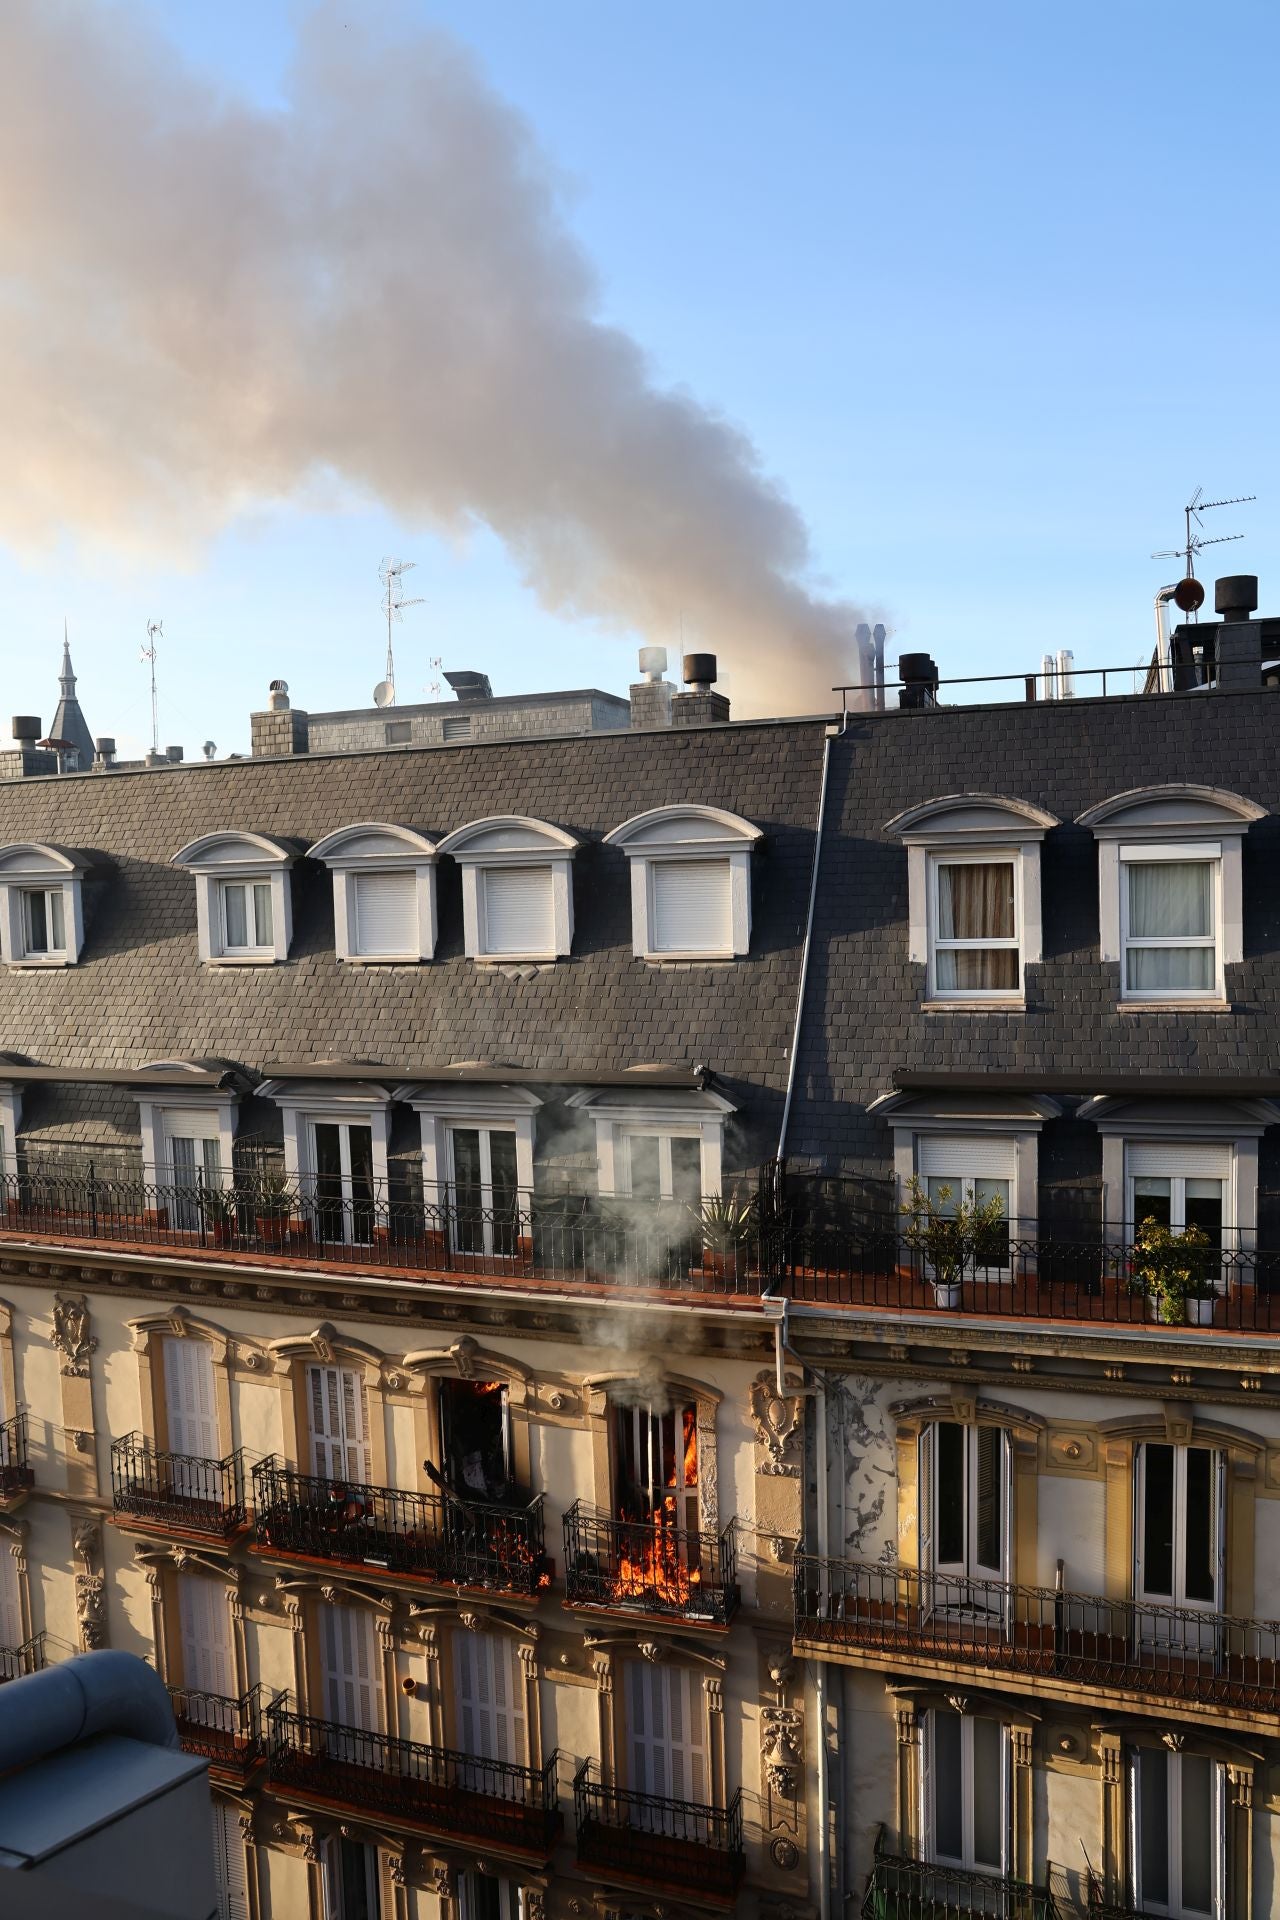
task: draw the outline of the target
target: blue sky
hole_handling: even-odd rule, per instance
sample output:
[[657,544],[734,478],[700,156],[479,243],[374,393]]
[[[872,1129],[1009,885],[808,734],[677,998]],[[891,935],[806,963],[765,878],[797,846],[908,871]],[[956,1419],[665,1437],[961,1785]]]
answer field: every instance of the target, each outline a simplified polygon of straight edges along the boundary
[[[600,273],[605,313],[643,344],[662,382],[686,387],[745,429],[809,523],[820,573],[834,589],[884,613],[899,646],[931,650],[945,673],[1022,672],[1050,648],[1072,646],[1079,667],[1137,660],[1151,643],[1151,593],[1177,570],[1148,556],[1177,538],[1190,489],[1260,498],[1212,517],[1208,532],[1244,532],[1243,542],[1208,553],[1202,571],[1258,572],[1264,611],[1280,610],[1274,314],[1280,304],[1274,237],[1273,83],[1280,17],[1264,4],[911,5],[609,4],[562,0],[417,1],[403,11],[451,30],[476,51],[493,85],[525,114],[568,185],[572,227]],[[369,508],[323,513],[297,506],[246,511],[187,567],[87,553],[71,523],[54,552],[0,552],[10,710],[51,714],[64,613],[90,727],[138,743],[149,733],[148,688],[139,650],[148,617],[164,619],[160,672],[162,739],[241,750],[271,674],[285,673],[301,706],[361,704],[382,670],[377,561],[392,550],[417,560],[412,589],[427,597],[397,633],[400,698],[425,697],[433,658],[488,670],[498,691],[589,682],[622,690],[633,675],[631,643],[542,613],[496,541],[481,531],[459,546]],[[189,60],[256,102],[285,102],[296,8],[284,0],[127,0],[120,10],[152,14]]]

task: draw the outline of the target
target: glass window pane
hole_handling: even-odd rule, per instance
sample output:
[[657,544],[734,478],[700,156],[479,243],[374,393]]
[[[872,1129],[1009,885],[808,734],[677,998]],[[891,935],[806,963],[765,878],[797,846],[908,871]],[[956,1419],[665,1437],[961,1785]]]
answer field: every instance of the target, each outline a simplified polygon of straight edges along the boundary
[[1144,1446],[1143,1585],[1148,1594],[1172,1598],[1173,1591],[1174,1447],[1155,1443]]
[[348,1129],[348,1136],[352,1198],[357,1201],[370,1202],[373,1197],[372,1127],[361,1125],[351,1125]]
[[1213,1763],[1206,1757],[1184,1753],[1180,1756],[1182,1848],[1181,1873],[1181,1903],[1184,1910],[1208,1915],[1213,1907],[1213,1867],[1215,1848]]
[[943,992],[964,991],[1017,991],[1019,953],[1013,948],[981,949],[952,949],[942,948],[936,954],[937,987]]
[[972,1786],[973,1800],[973,1843],[974,1865],[980,1869],[1001,1871],[1004,1863],[1003,1728],[996,1720],[979,1717],[972,1720],[973,1758]]
[[1142,1903],[1167,1904],[1169,1897],[1168,1755],[1163,1750],[1143,1748],[1135,1756],[1138,1778],[1139,1850],[1139,1897]]
[[937,1561],[943,1565],[956,1565],[964,1562],[965,1468],[964,1428],[957,1423],[939,1422],[936,1428],[936,1455]]
[[1155,1220],[1159,1225],[1168,1226],[1172,1218],[1172,1182],[1168,1179],[1144,1176],[1133,1180],[1134,1206],[1134,1226],[1139,1226],[1148,1219]]
[[515,1207],[517,1190],[516,1154],[516,1136],[514,1131],[490,1131],[489,1138],[491,1166],[492,1203],[495,1210],[511,1211]]
[[479,1130],[458,1128],[452,1131],[451,1138],[454,1180],[460,1205],[477,1208],[482,1205],[480,1147]]
[[171,1142],[171,1149],[174,1181],[176,1186],[194,1186],[196,1170],[195,1141],[189,1138],[174,1138]]
[[959,1714],[935,1712],[932,1717],[933,1745],[934,1851],[938,1858],[959,1862],[963,1860],[963,1833],[962,1792],[963,1786],[962,1741],[963,1722]]
[[936,1213],[948,1218],[953,1217],[963,1197],[963,1183],[961,1179],[949,1176],[927,1176],[927,1192],[930,1203]]
[[246,888],[240,884],[225,884],[223,888],[225,943],[228,948],[244,948],[248,945],[247,929]]
[[25,942],[27,951],[33,953],[46,953],[49,949],[48,928],[46,910],[46,897],[43,892],[27,891],[23,897],[25,924]]
[[1014,870],[1012,864],[1004,862],[943,864],[938,867],[939,938],[971,940],[1013,938],[1015,934],[1014,892]]
[[696,1207],[701,1197],[701,1143],[695,1139],[676,1137],[671,1140],[672,1186],[674,1199]]
[[1003,1435],[997,1427],[979,1427],[973,1435],[977,1453],[976,1468],[976,1548],[978,1564],[983,1568],[998,1569],[1003,1565]]
[[270,883],[255,883],[253,890],[255,918],[255,945],[262,947],[271,947],[274,940],[271,892]]
[[66,945],[64,929],[64,900],[62,890],[56,889],[43,896],[46,905],[49,928],[49,945],[51,951],[60,952],[65,950]]
[[1147,948],[1130,946],[1127,953],[1127,990],[1133,992],[1210,992],[1216,985],[1216,950],[1211,946],[1184,948]]
[[1216,1597],[1216,1546],[1214,1518],[1215,1456],[1209,1448],[1192,1447],[1186,1450],[1186,1498],[1184,1564],[1185,1593],[1188,1600],[1212,1603]]
[[1209,936],[1213,930],[1212,907],[1212,862],[1168,862],[1126,863],[1129,880],[1129,935],[1134,938],[1192,938]]
[[659,1141],[655,1135],[630,1135],[628,1141],[630,1172],[630,1188],[632,1197],[657,1200],[660,1196],[660,1162]]
[[1212,1246],[1220,1247],[1222,1243],[1223,1209],[1223,1185],[1222,1181],[1189,1179],[1185,1182],[1184,1225],[1197,1227],[1207,1235]]

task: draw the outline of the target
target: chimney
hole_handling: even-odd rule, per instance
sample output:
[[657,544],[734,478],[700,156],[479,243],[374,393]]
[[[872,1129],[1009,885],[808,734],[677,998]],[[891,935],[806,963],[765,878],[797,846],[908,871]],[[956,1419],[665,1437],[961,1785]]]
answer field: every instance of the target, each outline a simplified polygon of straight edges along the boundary
[[656,646],[649,646],[639,649],[639,665],[642,679],[629,687],[630,705],[630,724],[632,729],[669,727],[672,723],[672,703],[674,688],[662,678],[668,663],[667,649]]
[[275,679],[270,684],[267,710],[251,714],[251,754],[255,757],[275,757],[306,753],[309,745],[308,715],[305,711],[291,708],[288,685],[284,679]]
[[0,752],[0,780],[12,780],[53,774],[59,771],[56,754],[38,746],[42,728],[39,716],[17,715],[12,718],[13,747]]
[[1221,577],[1215,583],[1215,609],[1221,617],[1221,625],[1213,633],[1216,646],[1216,684],[1220,687],[1258,687],[1261,683],[1262,646],[1262,625],[1250,617],[1258,606],[1258,581],[1255,575]]
[[181,764],[184,759],[184,748],[179,745],[170,745],[165,750],[165,756],[170,764]]
[[97,738],[94,764],[99,768],[108,768],[114,765],[116,756],[116,740],[108,735]]
[[686,726],[727,723],[731,706],[727,698],[713,690],[717,675],[716,655],[699,653],[685,655],[683,662],[684,689],[672,697],[672,726]]

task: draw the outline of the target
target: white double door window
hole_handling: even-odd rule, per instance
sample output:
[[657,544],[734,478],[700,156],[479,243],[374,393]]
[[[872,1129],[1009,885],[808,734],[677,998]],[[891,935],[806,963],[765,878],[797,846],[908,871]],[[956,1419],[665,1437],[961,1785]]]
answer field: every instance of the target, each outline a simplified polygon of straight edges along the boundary
[[447,1130],[453,1249],[459,1252],[510,1257],[517,1249],[519,1199],[516,1133],[514,1129],[482,1126],[452,1126]]
[[1185,1751],[1175,1752],[1160,1746],[1135,1748],[1130,1763],[1132,1863],[1135,1903],[1146,1914],[1169,1916],[1171,1920],[1221,1920],[1225,1912],[1225,1825],[1222,1768],[1208,1757]]
[[309,1169],[306,1183],[321,1239],[332,1243],[366,1244],[371,1241],[376,1199],[372,1126],[366,1123],[310,1118],[307,1123]]
[[307,1392],[312,1474],[320,1478],[369,1484],[372,1471],[365,1383],[357,1370],[336,1365],[312,1364],[307,1367]]
[[965,1278],[1000,1279],[1008,1276],[1010,1223],[1013,1219],[1018,1150],[1012,1140],[994,1135],[989,1138],[924,1135],[916,1138],[916,1171],[934,1210],[945,1218],[956,1215],[961,1207],[999,1203],[995,1223],[984,1237]]
[[1230,1236],[1233,1153],[1228,1143],[1164,1143],[1128,1145],[1125,1156],[1127,1220],[1137,1232],[1148,1218],[1179,1233],[1191,1226],[1203,1231],[1212,1247],[1221,1248]]
[[524,1766],[528,1749],[524,1673],[514,1637],[497,1630],[474,1632],[459,1628],[453,1633],[457,1740],[462,1752],[471,1758]]
[[164,1382],[167,1450],[173,1457],[168,1464],[168,1488],[182,1500],[218,1503],[224,1494],[218,1469],[221,1453],[217,1418],[213,1356],[209,1343],[201,1338],[167,1335],[162,1340],[162,1363]]
[[1001,1874],[1007,1872],[1010,1819],[1010,1742],[1007,1728],[996,1719],[935,1709],[926,1715],[922,1745],[922,1799],[927,1855],[934,1864],[968,1871]]
[[1002,1614],[1008,1598],[1001,1592],[988,1592],[983,1583],[1002,1583],[1008,1580],[1012,1498],[1011,1455],[1007,1432],[997,1426],[936,1422],[923,1432],[920,1442],[923,1529],[921,1563],[927,1577],[921,1602],[928,1607],[960,1607],[977,1612]]
[[334,1834],[324,1842],[324,1920],[377,1920],[382,1911],[379,1882],[377,1849],[367,1843]]
[[172,1224],[181,1230],[190,1231],[198,1229],[202,1218],[201,1199],[204,1192],[224,1187],[221,1146],[217,1120],[213,1115],[166,1115],[163,1131],[164,1162],[156,1173],[157,1180],[172,1190],[165,1198],[170,1208]]
[[1215,1644],[1214,1618],[1221,1606],[1224,1553],[1224,1460],[1218,1449],[1147,1442],[1138,1449],[1136,1462],[1135,1597],[1156,1610],[1139,1614],[1139,1633],[1144,1642],[1160,1646],[1167,1655],[1190,1654],[1198,1660],[1211,1654]]
[[511,1879],[467,1870],[458,1875],[457,1890],[459,1920],[523,1920],[525,1907],[522,1889]]
[[[372,1613],[366,1607],[338,1604],[322,1604],[320,1613],[324,1711],[326,1719],[344,1728],[375,1735],[381,1728],[378,1638]],[[370,1758],[358,1745],[350,1756],[356,1760]]]
[[620,1144],[624,1192],[632,1199],[679,1202],[697,1208],[702,1195],[701,1140],[698,1135],[682,1135],[655,1130],[632,1130],[621,1134]]
[[[705,1701],[700,1675],[688,1669],[633,1660],[625,1663],[629,1785],[633,1791],[671,1801],[709,1805],[711,1781]],[[673,1809],[671,1832],[683,1833],[678,1810]]]
[[[235,1670],[227,1589],[221,1581],[207,1575],[180,1573],[177,1578],[183,1685],[196,1693],[215,1696],[214,1702],[189,1704],[188,1716],[217,1730],[228,1733],[233,1730],[229,1704],[236,1698]],[[227,1702],[227,1709],[221,1709],[217,1703]]]

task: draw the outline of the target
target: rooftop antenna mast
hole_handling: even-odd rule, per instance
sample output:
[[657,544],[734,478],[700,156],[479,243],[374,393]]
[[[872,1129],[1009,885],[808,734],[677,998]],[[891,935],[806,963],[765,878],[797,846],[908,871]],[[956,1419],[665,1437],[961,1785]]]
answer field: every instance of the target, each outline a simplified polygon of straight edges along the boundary
[[150,684],[152,719],[152,752],[157,756],[159,751],[158,707],[156,677],[156,640],[163,637],[162,621],[148,621],[146,629],[147,643],[141,650],[141,659],[150,664]]
[[1205,547],[1215,544],[1223,544],[1244,539],[1243,534],[1205,538],[1199,530],[1204,525],[1201,516],[1204,512],[1232,504],[1243,504],[1255,500],[1257,496],[1237,496],[1209,502],[1202,500],[1203,487],[1197,487],[1184,509],[1185,537],[1183,547],[1153,553],[1152,558],[1172,558],[1182,560],[1185,568],[1184,578],[1175,591],[1174,598],[1181,610],[1197,615],[1204,598],[1204,591],[1195,574],[1195,558]]
[[394,705],[396,698],[392,624],[403,620],[404,609],[425,602],[423,597],[405,599],[403,588],[403,576],[417,564],[388,556],[383,559],[379,568],[379,577],[384,587],[383,609],[387,620],[387,644],[385,677],[374,690],[374,703],[380,707]]

